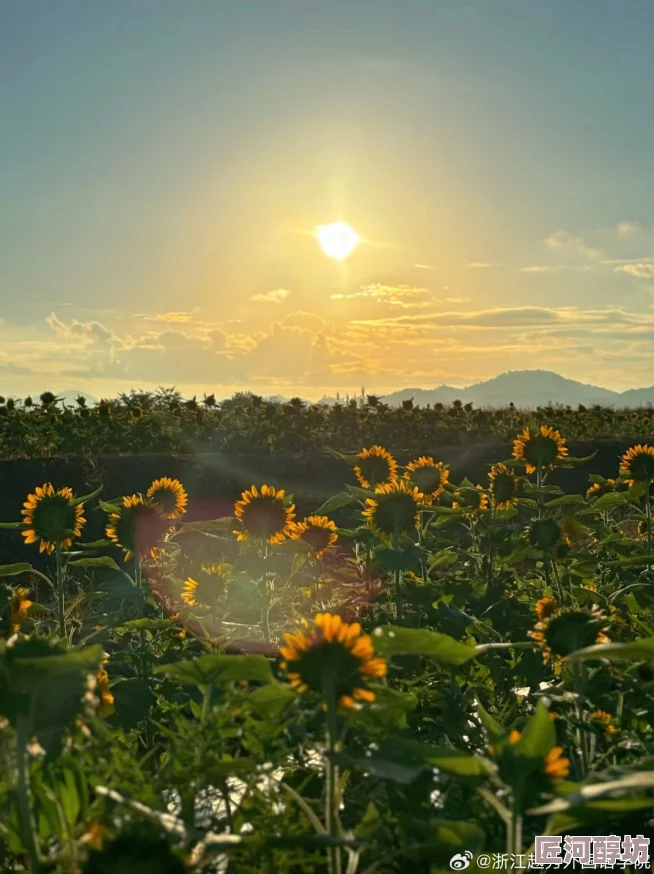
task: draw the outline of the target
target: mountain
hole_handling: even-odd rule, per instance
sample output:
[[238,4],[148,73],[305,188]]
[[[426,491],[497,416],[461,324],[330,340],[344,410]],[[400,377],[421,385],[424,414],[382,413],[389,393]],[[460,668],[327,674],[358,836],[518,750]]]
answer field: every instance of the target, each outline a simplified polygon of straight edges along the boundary
[[[620,408],[630,408],[654,405],[654,386],[618,392],[563,377],[551,371],[537,370],[508,371],[491,379],[460,388],[444,385],[432,389],[410,388],[402,389],[380,397],[383,402],[391,406],[398,406],[405,400],[412,399],[417,406],[439,403],[449,404],[456,400],[473,404],[477,407],[492,407],[505,406],[512,402],[517,408],[532,408],[543,405],[565,405],[576,406],[580,404],[588,406],[595,404]],[[336,399],[324,397],[320,403],[334,404]]]

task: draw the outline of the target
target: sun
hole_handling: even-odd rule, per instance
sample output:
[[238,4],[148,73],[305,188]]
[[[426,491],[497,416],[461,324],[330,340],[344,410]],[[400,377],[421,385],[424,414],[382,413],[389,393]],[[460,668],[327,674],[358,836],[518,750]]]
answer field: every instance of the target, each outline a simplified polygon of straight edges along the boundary
[[350,226],[343,222],[337,222],[332,224],[320,226],[317,231],[318,240],[324,253],[330,257],[340,260],[344,259],[350,255],[359,242],[359,236]]

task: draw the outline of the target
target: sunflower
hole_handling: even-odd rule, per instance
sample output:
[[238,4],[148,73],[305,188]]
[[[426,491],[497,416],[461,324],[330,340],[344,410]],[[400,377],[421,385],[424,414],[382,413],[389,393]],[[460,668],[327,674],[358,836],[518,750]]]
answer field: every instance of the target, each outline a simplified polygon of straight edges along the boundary
[[589,714],[589,719],[594,722],[598,722],[604,725],[608,734],[611,735],[617,733],[618,729],[612,722],[612,715],[599,709]]
[[501,462],[492,466],[488,474],[491,499],[492,505],[498,510],[506,509],[517,502],[518,479],[510,468]]
[[630,448],[620,459],[620,476],[627,481],[629,486],[633,487],[639,483],[644,483],[648,484],[654,481],[654,446],[638,444]]
[[461,488],[454,493],[452,506],[463,510],[465,516],[472,518],[479,513],[488,509],[489,503],[488,495],[479,484],[474,486]]
[[535,640],[542,649],[545,662],[568,656],[575,651],[596,644],[610,642],[607,634],[609,622],[606,616],[596,604],[589,608],[558,608],[537,623],[534,629],[528,632],[528,636]]
[[239,529],[233,530],[239,540],[258,539],[273,544],[282,542],[285,538],[291,536],[293,520],[295,516],[293,504],[287,505],[284,500],[286,491],[263,484],[259,491],[255,485],[242,493],[242,499],[234,503],[234,514],[241,524]]
[[285,645],[279,648],[283,659],[281,665],[291,686],[301,692],[312,691],[326,695],[324,684],[326,678],[331,685],[334,698],[339,707],[352,709],[358,701],[373,702],[376,695],[367,685],[370,680],[383,677],[387,670],[387,660],[375,656],[371,637],[362,633],[360,623],[347,624],[339,615],[320,613],[315,616],[314,627],[309,630],[284,635]]
[[514,440],[513,449],[513,456],[517,461],[525,464],[527,473],[534,473],[540,468],[553,468],[557,462],[563,460],[568,454],[568,449],[565,445],[565,440],[558,431],[549,426],[541,425],[537,432],[525,427],[525,431]]
[[[554,746],[546,755],[543,761],[542,768],[544,774],[550,783],[557,783],[564,779],[569,775],[570,769],[570,760],[562,755],[564,749],[559,746]],[[511,747],[517,745],[521,739],[521,732],[516,730],[512,730],[506,739],[510,747],[504,749],[511,756]],[[493,746],[488,747],[490,754],[497,756],[499,751]],[[556,714],[550,713],[550,717],[556,718]]]
[[395,479],[391,482],[375,487],[376,497],[366,499],[367,508],[363,510],[363,516],[378,534],[384,537],[406,533],[417,527],[419,514],[420,494],[418,488],[407,481]]
[[147,557],[156,558],[158,554],[157,544],[165,532],[167,526],[156,506],[150,500],[139,494],[135,494],[130,497],[124,497],[122,506],[118,512],[111,513],[106,528],[106,537],[124,551],[126,561],[135,554],[142,558]]
[[189,577],[184,583],[181,598],[184,603],[193,607],[201,607],[214,609],[217,602],[224,591],[229,577],[229,570],[226,565],[220,564],[202,565],[200,574],[197,580]]
[[297,540],[302,540],[310,546],[313,557],[319,559],[325,554],[328,548],[336,543],[338,538],[336,524],[325,516],[312,515],[305,518],[303,522],[293,523],[291,537]]
[[616,484],[615,479],[606,479],[604,483],[596,482],[591,485],[586,492],[586,496],[587,500],[594,499],[615,490]]
[[396,479],[398,468],[397,463],[391,454],[381,446],[374,445],[368,448],[364,448],[358,455],[359,462],[354,468],[354,472],[362,488],[367,489],[373,489],[380,485]]
[[99,700],[99,704],[97,712],[99,716],[106,715],[112,711],[114,702],[114,697],[109,690],[109,677],[105,667],[109,660],[105,659],[102,663],[96,674],[96,695]]
[[52,554],[58,546],[64,551],[70,549],[74,537],[79,537],[86,520],[83,514],[83,504],[75,505],[73,491],[67,487],[55,491],[51,483],[46,483],[27,497],[22,512],[24,525],[28,526],[22,532],[26,544],[39,543],[39,551]]
[[544,772],[552,783],[556,783],[566,778],[570,772],[570,760],[563,756],[563,748],[559,746],[555,746],[546,754],[543,766]]
[[147,496],[163,516],[168,519],[177,519],[187,511],[188,495],[179,480],[164,477],[153,481],[147,492]]
[[412,485],[418,487],[421,503],[433,503],[442,495],[449,480],[449,470],[443,462],[437,462],[431,457],[422,456],[406,465],[404,476]]
[[540,621],[546,621],[558,608],[558,601],[554,598],[543,598],[538,600],[535,607],[536,613]]
[[25,598],[29,593],[29,589],[22,587],[18,587],[15,591],[9,603],[9,619],[10,635],[14,634],[20,630],[24,621],[33,602]]

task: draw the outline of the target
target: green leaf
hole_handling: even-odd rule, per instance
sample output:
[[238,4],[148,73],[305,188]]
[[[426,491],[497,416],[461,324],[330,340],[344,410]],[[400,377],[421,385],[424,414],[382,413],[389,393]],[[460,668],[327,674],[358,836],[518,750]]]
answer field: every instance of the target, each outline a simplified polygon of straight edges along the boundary
[[67,565],[78,567],[102,567],[120,570],[120,569],[113,558],[109,556],[103,556],[99,557],[90,557],[69,561]]
[[591,801],[602,799],[606,796],[619,796],[625,793],[631,793],[638,791],[650,790],[654,788],[654,771],[641,771],[625,775],[619,779],[602,782],[597,782],[584,786],[562,798],[556,799],[543,806],[528,811],[528,813],[536,815],[556,813],[584,805]]
[[598,592],[588,589],[583,586],[571,586],[570,591],[578,603],[583,604],[590,604],[605,605],[609,602],[606,597]]
[[379,497],[378,493],[374,492],[373,490],[369,490],[347,484],[346,487],[349,493],[353,496],[360,499],[364,500],[368,498],[377,498]]
[[452,850],[465,849],[473,851],[480,851],[484,846],[485,834],[476,824],[462,821],[439,820],[435,825],[435,831],[433,843],[438,846],[438,852],[442,853],[445,849],[447,856]]
[[340,460],[346,461],[349,464],[354,465],[358,464],[361,460],[360,455],[352,454],[343,454],[337,451],[327,447],[327,451],[334,457]]
[[451,747],[430,745],[406,738],[394,738],[392,742],[393,748],[399,752],[404,752],[412,757],[420,759],[426,763],[446,773],[464,777],[477,777],[487,775],[491,770],[488,763],[483,759],[466,752]]
[[139,618],[140,619],[128,620],[122,623],[115,629],[119,633],[125,633],[130,631],[141,630],[157,631],[160,630],[170,630],[176,627],[174,623],[169,619]]
[[34,570],[31,564],[22,562],[18,563],[4,565],[0,565],[0,577],[15,576],[25,573],[32,572]]
[[380,546],[376,547],[373,552],[373,562],[375,566],[382,570],[395,571],[408,571],[417,569],[420,564],[420,560],[423,554],[423,550],[414,544],[408,547],[396,549],[392,547]]
[[347,492],[341,492],[331,497],[315,511],[315,515],[325,515],[333,511],[349,505],[353,503],[353,496]]
[[477,701],[477,711],[480,719],[487,733],[489,738],[493,743],[501,740],[506,736],[506,729],[491,716],[482,705],[480,701]]
[[415,629],[396,626],[385,626],[376,629],[373,634],[373,640],[376,651],[381,655],[388,657],[399,655],[412,655],[429,657],[446,664],[460,665],[475,657],[475,648],[459,642],[447,635],[425,629]]
[[549,501],[545,505],[546,507],[569,506],[585,505],[586,501],[583,496],[576,494],[567,494]]
[[11,647],[5,647],[0,653],[0,674],[3,678],[0,699],[0,711],[6,715],[14,726],[21,720],[29,737],[34,736],[47,751],[52,751],[63,734],[83,709],[88,675],[96,672],[102,660],[104,652],[102,646],[97,645],[78,650],[67,650],[63,643],[57,643],[34,635],[17,640]]
[[106,513],[111,514],[120,513],[122,506],[122,499],[120,503],[112,503],[101,501],[98,502],[98,507]]
[[600,496],[594,500],[589,505],[589,509],[593,512],[601,512],[626,503],[630,500],[625,492],[611,492]]
[[191,661],[184,661],[155,668],[155,673],[163,674],[184,684],[193,685],[204,687],[236,681],[255,681],[265,683],[271,683],[273,678],[269,662],[265,657],[258,655],[234,655],[208,654]]
[[235,517],[229,517],[223,517],[218,519],[184,523],[182,527],[182,531],[188,530],[205,533],[222,532],[226,532],[231,533],[232,528],[238,523]]
[[147,681],[140,678],[129,678],[112,684],[111,692],[114,697],[114,712],[110,720],[117,722],[123,728],[128,730],[134,727],[148,716],[152,707],[156,704],[156,698],[151,690]]
[[97,549],[111,546],[113,545],[111,541],[105,538],[91,542],[79,543],[77,545],[86,549]]
[[364,771],[373,776],[383,779],[387,779],[400,784],[407,785],[415,781],[426,769],[426,764],[408,764],[380,758],[357,758],[342,754],[336,754],[329,757],[335,764],[348,769],[356,769]]
[[554,724],[549,715],[549,710],[542,700],[539,700],[534,714],[528,721],[521,734],[520,740],[514,746],[514,750],[519,757],[544,759],[547,754],[556,744],[556,732]]
[[103,489],[103,486],[101,486],[91,493],[80,497],[76,498],[71,502],[72,506],[77,506],[81,504],[89,502],[99,496]]
[[226,757],[222,761],[213,763],[204,769],[204,777],[209,782],[220,782],[231,776],[236,776],[254,773],[257,767],[255,762],[251,759],[245,758],[230,758]]
[[567,456],[560,464],[561,467],[564,467],[585,463],[593,459],[597,454],[597,449],[596,451],[587,456],[579,457]]
[[592,659],[605,659],[614,661],[654,660],[654,636],[640,639],[627,643],[610,643],[593,645],[576,651],[567,656],[567,661],[584,661]]
[[373,838],[381,822],[381,816],[375,805],[370,801],[364,814],[355,829],[355,837],[365,840]]
[[431,571],[433,568],[447,566],[456,562],[457,556],[452,547],[447,547],[435,553],[434,554],[428,566],[428,571]]
[[247,700],[250,705],[261,715],[266,718],[275,720],[279,718],[287,708],[296,698],[296,694],[292,688],[285,684],[273,682],[256,689],[248,695]]

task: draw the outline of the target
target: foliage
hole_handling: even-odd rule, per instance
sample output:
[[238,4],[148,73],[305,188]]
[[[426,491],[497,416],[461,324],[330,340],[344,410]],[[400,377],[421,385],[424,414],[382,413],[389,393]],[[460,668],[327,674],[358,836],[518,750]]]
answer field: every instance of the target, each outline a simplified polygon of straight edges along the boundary
[[458,402],[421,407],[406,401],[401,407],[390,407],[372,396],[327,405],[306,403],[298,398],[278,403],[245,392],[218,403],[212,395],[201,400],[183,398],[173,389],[161,389],[157,392],[131,392],[113,400],[103,400],[90,408],[82,398],[73,406],[44,393],[47,403],[15,400],[0,404],[0,455],[5,457],[40,456],[59,454],[174,453],[212,452],[239,453],[316,452],[330,447],[345,452],[358,452],[360,447],[380,443],[395,452],[422,452],[426,446],[467,444],[476,441],[507,441],[531,423],[548,423],[571,439],[638,438],[654,432],[654,409],[618,410],[597,406],[576,408],[546,406],[530,411],[513,408],[481,409]]
[[[294,519],[292,495],[255,483],[229,517],[200,523],[185,522],[186,492],[177,480],[158,480],[159,491],[100,501],[98,493],[65,500],[103,518],[116,539],[85,543],[70,529],[52,526],[49,573],[37,572],[28,561],[0,567],[0,856],[3,871],[62,874],[207,871],[354,874],[403,871],[439,872],[455,854],[505,852],[529,854],[535,834],[650,834],[654,825],[654,571],[652,499],[647,446],[615,481],[593,476],[587,495],[567,495],[547,482],[550,469],[573,467],[560,434],[522,429],[513,459],[494,469],[488,483],[451,482],[438,467],[438,488],[414,488],[416,469],[436,469],[436,462],[385,466],[391,481],[343,490],[306,520]],[[31,409],[19,413],[27,424],[45,422],[51,412]],[[352,468],[372,455],[358,452],[341,460]],[[160,399],[151,421],[166,421]],[[340,527],[328,523],[334,509],[343,514]],[[20,538],[25,523],[5,523]]]

